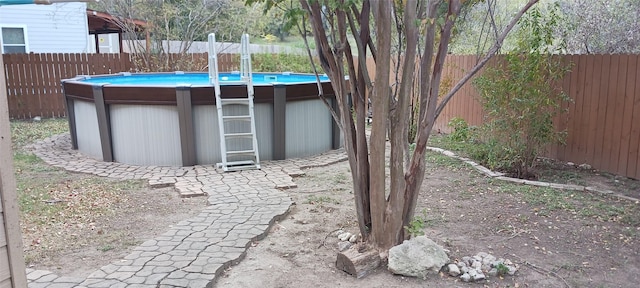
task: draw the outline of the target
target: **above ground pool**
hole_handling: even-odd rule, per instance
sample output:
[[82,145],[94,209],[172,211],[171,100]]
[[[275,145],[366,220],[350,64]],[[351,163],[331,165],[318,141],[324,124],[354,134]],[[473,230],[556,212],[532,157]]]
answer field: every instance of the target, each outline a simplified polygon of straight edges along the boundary
[[[64,90],[73,148],[97,159],[135,165],[184,166],[215,164],[221,161],[217,112],[213,85],[209,84],[208,73],[128,73],[94,76],[81,76],[63,81]],[[253,73],[256,133],[260,160],[276,160],[309,156],[340,147],[340,132],[323,100],[319,96],[316,75],[286,73]],[[221,98],[246,97],[246,87],[238,84],[240,73],[220,73]],[[320,76],[322,88],[330,104],[335,104],[332,88],[327,76]],[[234,144],[227,142],[227,146]]]

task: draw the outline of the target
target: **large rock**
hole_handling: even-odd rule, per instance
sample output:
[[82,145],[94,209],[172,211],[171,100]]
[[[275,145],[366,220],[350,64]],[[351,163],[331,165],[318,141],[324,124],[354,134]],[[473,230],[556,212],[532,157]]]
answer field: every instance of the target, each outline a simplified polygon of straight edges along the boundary
[[437,275],[440,270],[445,264],[449,262],[449,258],[442,247],[431,240],[424,236],[418,236],[390,249],[388,261],[388,270],[395,274],[414,277],[418,277],[426,279],[429,274],[433,275]]

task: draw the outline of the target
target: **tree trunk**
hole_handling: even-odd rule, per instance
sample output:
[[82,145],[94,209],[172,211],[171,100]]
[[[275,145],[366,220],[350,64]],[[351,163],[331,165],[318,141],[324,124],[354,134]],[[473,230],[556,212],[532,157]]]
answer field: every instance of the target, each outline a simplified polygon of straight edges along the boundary
[[[386,131],[387,117],[389,109],[389,96],[390,57],[379,57],[376,62],[376,74],[372,93],[373,119],[370,141],[371,153],[369,157],[370,161],[370,190],[372,225],[372,241],[379,248],[384,251],[395,245],[395,235],[389,235],[383,230],[385,215],[389,213],[386,210],[386,200],[385,196],[386,188],[385,162]],[[378,51],[388,54],[391,48],[391,1],[374,1],[372,7],[376,21],[377,43]]]

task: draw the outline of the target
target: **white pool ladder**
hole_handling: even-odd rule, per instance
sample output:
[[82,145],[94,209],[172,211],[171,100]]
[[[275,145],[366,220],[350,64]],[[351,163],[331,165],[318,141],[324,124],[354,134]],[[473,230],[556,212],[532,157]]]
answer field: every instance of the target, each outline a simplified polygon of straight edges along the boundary
[[[221,98],[220,81],[218,67],[215,34],[211,33],[208,38],[209,50],[209,80],[214,87],[217,111],[222,163],[217,163],[217,167],[222,168],[225,172],[252,169],[260,169],[260,165],[255,125],[254,104],[254,90],[252,79],[251,57],[249,50],[249,34],[243,34],[241,40],[240,79],[235,81],[225,81],[225,84],[246,86],[247,96],[240,96],[232,98]],[[229,150],[227,146],[236,146],[236,149]]]

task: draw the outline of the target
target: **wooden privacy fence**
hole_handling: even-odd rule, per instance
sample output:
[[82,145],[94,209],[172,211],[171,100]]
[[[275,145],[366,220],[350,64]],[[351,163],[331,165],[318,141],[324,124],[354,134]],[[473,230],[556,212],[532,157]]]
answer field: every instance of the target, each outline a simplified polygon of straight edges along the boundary
[[[134,59],[128,54],[67,54],[32,54],[3,54],[3,58],[6,77],[10,119],[28,119],[38,116],[46,118],[66,116],[63,95],[61,87],[61,80],[75,77],[79,75],[88,75],[109,74],[143,69],[135,69],[136,66],[140,67],[139,59]],[[187,59],[180,65],[191,65],[199,70],[207,71],[207,53],[201,53],[189,54]],[[219,54],[219,70],[224,71],[238,70],[238,58],[236,54]],[[176,62],[177,55],[169,55],[168,59],[161,59],[157,61],[166,61],[172,65]]]
[[[559,160],[577,163],[588,163],[597,169],[640,180],[640,75],[638,71],[640,63],[640,55],[565,55],[557,58],[565,63],[572,63],[572,71],[565,76],[561,82],[562,88],[573,101],[564,106],[569,112],[556,119],[556,126],[560,131],[566,129],[567,133],[566,145],[554,145],[550,147],[548,156]],[[435,129],[444,132],[451,132],[447,124],[454,116],[462,118],[472,125],[482,125],[484,116],[477,92],[471,83],[467,83],[451,100],[435,123]],[[442,83],[449,81],[454,84],[476,63],[476,56],[461,56],[453,55],[447,57]]]
[[65,116],[65,110],[61,87],[61,80],[74,77],[78,75],[89,75],[113,73],[131,70],[131,64],[126,55],[118,54],[48,54],[3,54],[6,77],[8,101],[11,119],[23,119],[37,116],[46,117],[60,117]]

